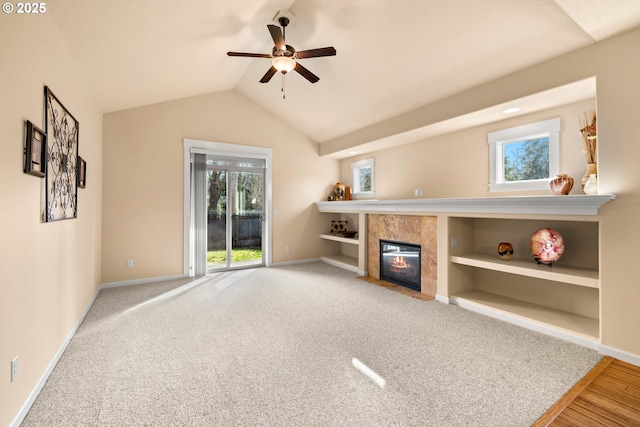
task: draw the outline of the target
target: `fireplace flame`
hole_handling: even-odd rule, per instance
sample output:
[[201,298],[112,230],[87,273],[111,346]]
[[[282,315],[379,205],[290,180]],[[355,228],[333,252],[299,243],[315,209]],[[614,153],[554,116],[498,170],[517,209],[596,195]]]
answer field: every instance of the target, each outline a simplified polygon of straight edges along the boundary
[[397,255],[392,261],[392,267],[402,269],[406,268],[410,268],[404,257],[405,256],[401,256]]

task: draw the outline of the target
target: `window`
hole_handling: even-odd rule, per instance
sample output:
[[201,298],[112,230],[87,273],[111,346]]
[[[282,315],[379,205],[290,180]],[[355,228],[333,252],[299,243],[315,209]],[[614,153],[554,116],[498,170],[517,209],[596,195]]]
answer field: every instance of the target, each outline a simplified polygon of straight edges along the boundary
[[352,197],[356,198],[373,197],[374,195],[374,159],[372,158],[351,163],[352,189]]
[[509,191],[548,190],[548,180],[559,172],[559,144],[560,118],[548,120],[489,133],[488,137],[490,162],[490,192]]

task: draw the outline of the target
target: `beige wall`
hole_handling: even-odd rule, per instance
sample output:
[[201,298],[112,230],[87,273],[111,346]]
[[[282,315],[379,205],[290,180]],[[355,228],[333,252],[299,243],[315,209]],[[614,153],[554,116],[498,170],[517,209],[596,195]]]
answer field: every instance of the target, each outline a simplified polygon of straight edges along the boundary
[[[339,162],[335,160],[319,158],[316,144],[278,119],[235,92],[227,91],[138,108],[104,115],[104,164],[103,283],[183,274],[183,138],[189,138],[210,141],[273,148],[273,154],[273,252],[273,263],[320,257],[321,243],[319,236],[321,228],[318,212],[312,202],[325,199],[338,173]],[[127,268],[125,261],[130,258],[134,259],[134,268]],[[285,245],[290,245],[292,251],[285,253]]]
[[[2,241],[0,250],[0,425],[8,425],[17,413],[90,301],[100,284],[102,155],[102,116],[86,94],[87,90],[52,20],[46,15],[9,15],[2,13],[0,17],[0,189],[1,198],[0,233]],[[30,120],[44,130],[44,112],[43,89],[47,84],[80,123],[79,153],[87,162],[87,188],[78,190],[78,219],[43,224],[40,219],[44,180],[22,172],[23,162],[24,120]],[[19,372],[15,381],[10,383],[10,360],[19,356]]]
[[[582,151],[582,138],[578,131],[578,120],[585,112],[595,108],[595,99],[588,99],[568,105],[472,128],[397,147],[343,160],[341,164],[341,177],[345,183],[350,182],[350,162],[373,157],[375,161],[375,197],[382,199],[405,199],[414,198],[414,189],[423,189],[423,198],[456,197],[480,197],[513,195],[518,193],[490,193],[488,188],[489,176],[489,145],[487,141],[487,133],[557,117],[561,117],[560,171],[573,177],[576,183],[570,194],[581,194],[580,181],[586,170],[586,165]],[[525,194],[550,194],[550,191],[532,191]]]
[[[417,123],[428,124],[436,117],[443,120],[593,76],[597,76],[597,95],[600,193],[618,193],[618,199],[601,208],[601,344],[606,347],[640,356],[640,311],[637,306],[640,299],[640,264],[637,260],[637,243],[640,239],[640,223],[637,219],[640,213],[640,134],[637,129],[640,110],[640,56],[637,52],[640,41],[640,28],[619,36],[532,67],[427,106],[403,116],[391,119],[400,129],[409,129]],[[507,194],[487,193],[488,161],[487,132],[523,123],[524,119],[517,118],[486,126],[482,126],[430,139],[390,150],[372,153],[376,160],[376,198],[412,198],[414,188],[423,188],[423,197],[475,197]],[[594,101],[588,101],[534,114],[525,119],[535,121],[561,114],[563,124],[561,170],[577,179],[586,171],[576,127],[578,116]],[[385,126],[375,125],[344,138],[358,142],[365,136],[372,140],[385,136]],[[349,183],[349,162],[368,156],[342,160],[341,177],[344,183]]]
[[[316,144],[235,92],[223,92],[109,114],[104,119],[87,94],[90,89],[85,86],[54,24],[46,14],[26,17],[0,14],[0,142],[2,210],[0,264],[0,424],[7,425],[23,404],[95,292],[99,283],[180,274],[182,270],[182,138],[190,138],[273,148],[274,263],[319,257],[322,243],[317,235],[326,227],[312,203],[324,199],[338,175],[348,182],[348,164],[318,157]],[[640,206],[640,143],[636,125],[640,106],[640,54],[640,28],[626,34],[530,68],[407,114],[407,121],[420,121],[422,117],[443,119],[596,75],[601,192],[617,193],[620,198],[601,209],[601,295],[602,345],[639,355],[640,293],[636,243],[640,240],[640,225],[637,220]],[[383,198],[411,198],[413,188],[423,188],[425,196],[486,196],[486,130],[483,126],[399,148],[377,156],[377,196]],[[43,126],[42,86],[49,85],[80,122],[80,153],[88,162],[87,188],[79,191],[79,219],[48,224],[40,223],[43,180],[22,173],[23,120],[29,119]],[[563,170],[577,178],[582,172],[579,156],[565,139],[571,137],[569,132],[564,137]],[[16,382],[9,382],[9,360],[18,355],[21,369]],[[373,140],[382,125],[357,133]],[[127,270],[125,260],[133,257],[136,266]],[[567,129],[573,120],[566,118],[563,125]],[[400,175],[389,170],[400,165]],[[577,104],[570,108],[581,110],[585,105]],[[292,252],[284,252],[285,245],[291,245]]]

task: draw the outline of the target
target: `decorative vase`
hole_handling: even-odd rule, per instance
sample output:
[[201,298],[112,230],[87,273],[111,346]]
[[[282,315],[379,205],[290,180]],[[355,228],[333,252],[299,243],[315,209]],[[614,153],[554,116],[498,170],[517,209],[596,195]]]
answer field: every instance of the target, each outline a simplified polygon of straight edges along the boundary
[[565,248],[564,240],[562,236],[558,231],[548,228],[543,228],[536,231],[532,236],[530,242],[530,250],[536,261],[540,264],[547,264],[551,266],[555,262],[561,258],[564,252]]
[[498,246],[498,253],[501,259],[504,260],[511,260],[512,258],[513,253],[514,253],[512,244],[508,242],[500,242]]
[[345,200],[352,200],[351,191],[351,187],[349,186],[345,186]]
[[574,184],[574,179],[566,174],[559,174],[552,178],[549,182],[550,188],[554,195],[568,195]]
[[597,175],[597,163],[588,163],[587,166],[587,170],[581,181],[581,187],[584,191],[584,188],[592,173]]
[[598,194],[598,188],[597,175],[595,174],[591,174],[587,182],[584,187],[583,191],[584,193],[589,195]]
[[339,201],[344,200],[345,194],[345,185],[339,182],[338,182],[333,186],[333,190],[332,193],[334,197],[334,200]]

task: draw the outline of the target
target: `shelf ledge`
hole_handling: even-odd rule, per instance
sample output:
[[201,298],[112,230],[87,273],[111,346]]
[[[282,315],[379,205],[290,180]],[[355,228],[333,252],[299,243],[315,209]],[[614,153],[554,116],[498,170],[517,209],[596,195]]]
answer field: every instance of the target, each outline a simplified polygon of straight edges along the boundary
[[392,213],[461,213],[518,214],[573,215],[597,215],[600,207],[606,203],[617,198],[616,194],[603,194],[601,195],[578,195],[556,196],[552,195],[540,196],[514,196],[463,198],[400,199],[396,200],[367,200],[333,201],[316,202],[319,212],[347,213],[351,212]]
[[329,234],[322,234],[321,237],[322,239],[340,242],[349,244],[358,245],[360,244],[359,238],[355,237],[348,238]]
[[553,267],[542,264],[537,264],[532,260],[515,259],[507,261],[499,259],[497,256],[492,256],[484,254],[467,254],[460,256],[451,256],[450,261],[454,263],[469,266],[482,268],[494,271],[502,272],[554,281],[581,286],[599,289],[600,285],[598,270],[584,268],[578,267],[554,264]]

